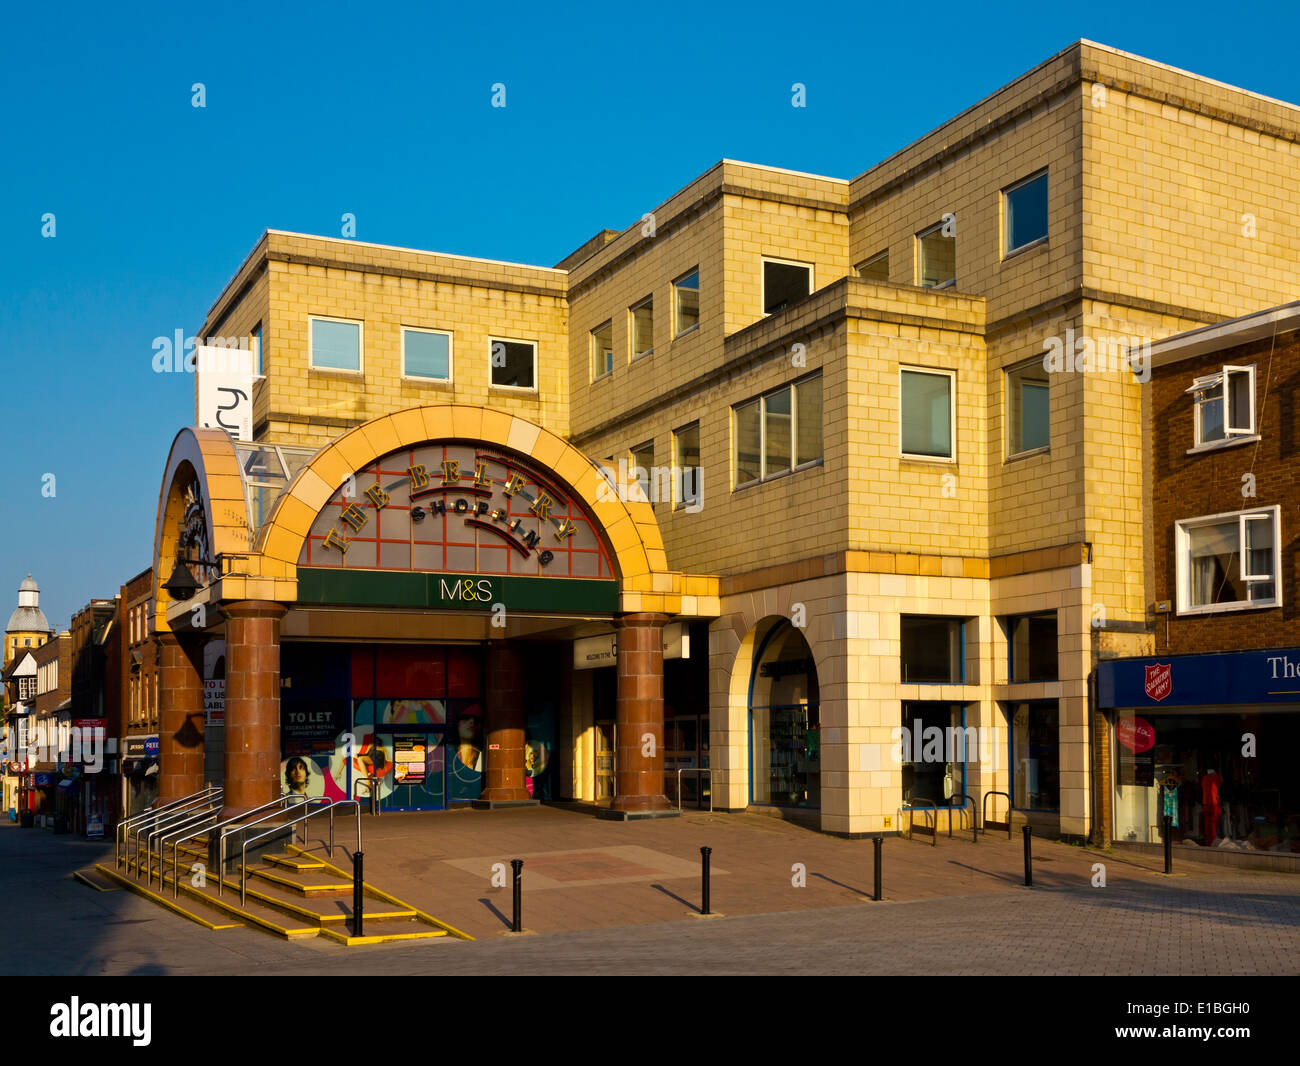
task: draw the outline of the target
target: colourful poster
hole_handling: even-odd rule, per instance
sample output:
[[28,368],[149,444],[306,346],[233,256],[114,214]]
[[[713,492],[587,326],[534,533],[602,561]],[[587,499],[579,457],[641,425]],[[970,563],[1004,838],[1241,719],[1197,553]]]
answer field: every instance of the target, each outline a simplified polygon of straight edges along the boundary
[[426,756],[427,742],[424,734],[399,734],[394,737],[394,785],[415,785],[424,783],[426,773]]

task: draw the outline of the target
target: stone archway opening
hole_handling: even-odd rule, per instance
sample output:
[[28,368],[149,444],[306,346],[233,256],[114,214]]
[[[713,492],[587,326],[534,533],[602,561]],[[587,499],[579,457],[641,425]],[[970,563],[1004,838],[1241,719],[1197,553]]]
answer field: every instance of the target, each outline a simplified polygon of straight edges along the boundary
[[748,702],[750,765],[750,802],[754,805],[813,810],[821,808],[821,746],[820,693],[816,667],[811,649],[801,631],[785,618],[766,619],[756,629],[755,652],[750,676]]

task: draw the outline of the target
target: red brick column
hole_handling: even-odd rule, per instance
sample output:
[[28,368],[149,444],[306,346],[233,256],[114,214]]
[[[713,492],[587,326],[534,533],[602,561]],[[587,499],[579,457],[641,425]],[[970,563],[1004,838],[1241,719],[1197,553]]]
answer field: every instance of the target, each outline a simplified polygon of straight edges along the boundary
[[[610,808],[628,813],[668,810],[673,806],[663,793],[664,781],[663,670],[662,633],[669,616],[655,613],[627,614],[618,619],[616,712],[617,746],[615,757],[616,793]],[[652,755],[643,754],[647,733],[654,738]]]
[[160,654],[158,685],[159,717],[159,783],[158,806],[202,790],[204,786],[204,720],[202,678],[203,640],[192,636],[179,636],[169,632],[156,636]]
[[520,649],[508,642],[499,640],[488,643],[485,688],[485,741],[483,787],[479,804],[528,803],[531,799],[524,782],[525,719],[523,665]]
[[224,818],[241,814],[275,799],[280,793],[280,622],[287,608],[275,602],[248,600],[224,605],[227,618],[224,784]]

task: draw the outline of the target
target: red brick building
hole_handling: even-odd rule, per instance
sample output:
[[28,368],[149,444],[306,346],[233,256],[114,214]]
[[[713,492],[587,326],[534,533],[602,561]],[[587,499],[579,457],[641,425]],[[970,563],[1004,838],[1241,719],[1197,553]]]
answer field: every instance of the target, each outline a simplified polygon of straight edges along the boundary
[[1099,705],[1111,718],[1114,840],[1144,842],[1157,841],[1166,815],[1174,840],[1181,844],[1287,855],[1300,852],[1300,783],[1291,756],[1300,743],[1300,590],[1297,579],[1300,522],[1300,439],[1297,435],[1296,387],[1300,380],[1300,301],[1154,342],[1145,456],[1153,657],[1102,662],[1099,671]]

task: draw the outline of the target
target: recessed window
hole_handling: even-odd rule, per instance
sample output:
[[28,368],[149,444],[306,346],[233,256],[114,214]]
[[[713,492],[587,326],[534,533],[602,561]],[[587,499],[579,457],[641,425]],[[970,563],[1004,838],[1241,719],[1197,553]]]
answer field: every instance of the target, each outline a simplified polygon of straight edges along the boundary
[[954,455],[953,443],[954,427],[953,394],[955,375],[950,372],[902,368],[900,417],[901,429],[901,451],[904,456],[937,459],[952,459]]
[[673,432],[674,497],[673,510],[684,508],[690,510],[697,509],[701,501],[700,456],[700,424],[696,422]]
[[654,331],[653,298],[647,298],[629,309],[630,333],[632,344],[631,358],[635,359],[652,354],[654,349]]
[[1058,680],[1058,627],[1056,611],[1007,617],[1006,630],[1009,653],[1009,678],[1014,683]]
[[698,268],[673,283],[674,305],[675,333],[679,335],[697,327],[699,323],[700,299],[700,290],[699,273]]
[[532,390],[536,388],[536,343],[492,338],[490,342],[491,382],[492,386]]
[[964,674],[962,639],[963,620],[958,618],[904,615],[900,617],[901,656],[900,663],[900,682],[905,683],[962,683]]
[[311,317],[310,322],[310,343],[309,364],[312,368],[359,372],[362,368],[362,322]]
[[1049,378],[1040,358],[1006,371],[1007,453],[1010,456],[1050,447],[1050,433]]
[[654,446],[652,440],[631,448],[630,453],[631,469],[629,473],[631,478],[635,480],[640,487],[645,500],[651,502],[657,502],[652,493],[652,481],[654,462]]
[[762,259],[762,297],[764,314],[773,314],[806,297],[813,291],[813,267],[809,264],[777,259]]
[[592,371],[593,380],[601,378],[612,373],[613,369],[613,339],[612,322],[608,321],[590,332]]
[[1034,701],[1007,704],[1007,714],[1011,726],[1012,806],[1018,809],[1041,810],[1060,810],[1060,764],[1059,707],[1056,701]]
[[263,374],[263,362],[262,358],[263,342],[263,329],[260,323],[250,332],[250,349],[252,353],[253,369],[254,375],[259,376]]
[[1048,172],[1044,171],[1004,190],[1004,247],[1007,254],[1046,238],[1048,234]]
[[889,252],[885,250],[871,257],[857,267],[858,276],[864,279],[887,284],[889,280]]
[[1181,521],[1175,526],[1179,612],[1202,613],[1258,607],[1273,607],[1281,604],[1280,569],[1280,509],[1276,506],[1256,511],[1240,512]]
[[1255,366],[1225,365],[1219,372],[1195,379],[1186,392],[1193,395],[1195,404],[1195,445],[1199,446],[1221,442],[1239,436],[1252,436],[1256,434],[1255,403]]
[[822,407],[821,374],[815,375],[733,407],[734,457],[734,486],[738,488],[820,462],[822,458]]
[[402,328],[402,349],[403,373],[404,377],[438,381],[450,381],[452,376],[451,355],[451,332],[411,328]]
[[917,235],[918,263],[918,282],[921,286],[941,288],[955,285],[955,238],[952,220],[938,224]]

